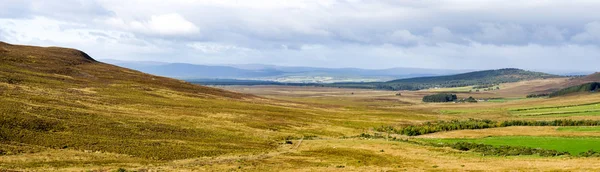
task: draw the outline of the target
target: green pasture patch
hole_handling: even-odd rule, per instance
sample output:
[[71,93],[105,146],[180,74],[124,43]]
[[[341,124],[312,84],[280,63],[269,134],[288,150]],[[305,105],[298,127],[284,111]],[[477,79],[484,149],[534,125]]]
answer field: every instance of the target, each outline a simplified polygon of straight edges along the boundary
[[572,155],[576,155],[582,152],[585,152],[591,149],[600,149],[600,138],[596,137],[550,137],[528,136],[500,136],[498,137],[491,137],[471,139],[469,138],[433,139],[421,139],[424,141],[434,143],[448,143],[467,142],[497,146],[522,146],[526,147],[547,149],[561,151],[566,151],[572,154]]

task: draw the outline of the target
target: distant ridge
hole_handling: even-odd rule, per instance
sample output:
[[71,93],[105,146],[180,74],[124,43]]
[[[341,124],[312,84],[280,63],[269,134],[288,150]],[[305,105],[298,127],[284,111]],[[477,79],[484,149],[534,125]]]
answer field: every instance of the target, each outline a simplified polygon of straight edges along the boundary
[[188,80],[217,79],[256,80],[270,81],[286,83],[322,83],[345,82],[364,82],[387,81],[402,78],[407,78],[427,76],[436,76],[461,73],[472,70],[432,69],[416,68],[400,68],[378,69],[342,68],[303,67],[301,66],[282,66],[258,64],[236,65],[232,64],[214,65],[206,65],[183,63],[170,63],[147,61],[124,61],[105,59],[100,61],[156,75]]
[[488,70],[471,72],[453,75],[428,77],[422,77],[402,79],[379,83],[356,83],[338,84],[337,86],[345,87],[366,88],[372,88],[390,90],[417,90],[438,87],[456,87],[480,85],[489,85],[527,80],[551,78],[557,78],[561,76],[538,72],[536,72],[513,68],[504,68],[506,69]]

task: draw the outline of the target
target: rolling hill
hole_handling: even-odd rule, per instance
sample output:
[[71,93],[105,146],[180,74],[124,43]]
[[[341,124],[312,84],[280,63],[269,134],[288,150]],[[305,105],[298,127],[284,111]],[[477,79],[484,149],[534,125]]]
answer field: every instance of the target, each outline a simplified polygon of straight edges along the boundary
[[[159,160],[177,159],[202,156],[216,155],[244,150],[248,152],[271,148],[269,139],[254,139],[241,133],[238,128],[224,129],[222,123],[226,121],[208,123],[202,122],[211,119],[205,117],[212,112],[226,113],[233,111],[245,113],[243,109],[254,110],[262,108],[263,117],[270,118],[268,106],[255,106],[248,108],[255,96],[195,85],[178,80],[150,75],[136,71],[98,62],[82,51],[67,48],[22,46],[0,43],[0,154],[16,155],[26,153],[58,149],[107,152]],[[261,117],[253,117],[254,122],[267,120]],[[168,140],[177,140],[187,143],[183,145]],[[221,129],[214,128],[221,125]]]
[[366,88],[370,88],[390,90],[416,90],[440,87],[451,87],[474,86],[478,85],[481,86],[529,80],[551,78],[557,78],[561,76],[537,72],[528,71],[520,69],[508,68],[507,69],[489,70],[472,72],[460,74],[443,76],[423,77],[394,80],[386,82],[372,83],[342,83],[334,84],[333,86],[343,87]]
[[[110,156],[90,163],[101,164],[121,161],[124,157],[135,157],[135,162],[145,162],[216,156],[227,154],[254,153],[276,149],[276,142],[286,137],[296,137],[300,131],[299,126],[310,126],[315,125],[330,126],[324,111],[304,107],[300,108],[265,98],[196,85],[179,80],[156,76],[99,62],[82,51],[67,48],[12,45],[0,41],[0,155],[21,155],[40,152],[51,152],[61,150],[62,153],[52,153],[54,157],[68,158],[79,152],[93,152],[81,156]],[[317,115],[322,117],[322,123],[308,122],[305,118]],[[322,132],[327,129],[314,126]],[[15,165],[29,165],[26,163],[16,163]],[[92,154],[100,151],[104,154]],[[77,164],[81,161],[70,161]],[[315,135],[308,132],[302,134]]]
[[[275,155],[283,155],[289,159],[306,155],[317,158],[325,157],[318,153],[319,149],[304,150],[290,154],[291,146],[286,141],[307,138],[336,138],[349,135],[357,135],[365,129],[400,122],[396,115],[392,116],[378,111],[350,111],[334,106],[308,104],[271,99],[196,85],[179,80],[156,76],[100,62],[81,51],[67,48],[14,45],[0,42],[0,169],[13,169],[21,171],[88,171],[92,169],[111,171],[121,167],[144,169],[151,168],[158,171],[179,171],[183,169],[207,169],[221,171],[248,165],[254,168],[270,168],[243,162],[250,156],[259,161]],[[295,168],[301,169],[306,166],[291,164]],[[351,154],[362,150],[348,149]],[[313,163],[312,168],[320,168]]]
[[596,73],[588,75],[583,77],[575,78],[571,79],[563,84],[561,84],[565,87],[574,86],[583,84],[593,82],[600,82],[600,72],[596,72]]

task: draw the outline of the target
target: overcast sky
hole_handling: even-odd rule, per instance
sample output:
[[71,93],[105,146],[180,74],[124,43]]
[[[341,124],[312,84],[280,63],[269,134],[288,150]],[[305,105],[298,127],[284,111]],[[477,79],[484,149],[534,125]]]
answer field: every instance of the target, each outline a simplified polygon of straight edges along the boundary
[[16,44],[71,47],[85,51],[97,59],[112,59],[134,61],[155,61],[203,64],[245,64],[254,63],[295,66],[379,68],[406,67],[459,69],[483,69],[513,67],[529,69],[559,69],[600,71],[600,0],[539,0],[533,1],[497,0],[379,0],[194,0],[0,0],[0,41]]

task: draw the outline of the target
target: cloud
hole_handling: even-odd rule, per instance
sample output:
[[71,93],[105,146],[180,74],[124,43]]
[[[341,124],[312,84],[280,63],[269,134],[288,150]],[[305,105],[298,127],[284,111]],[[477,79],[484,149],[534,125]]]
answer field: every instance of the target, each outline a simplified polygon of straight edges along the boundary
[[0,11],[0,18],[20,18],[27,17],[31,13],[29,4],[27,1],[15,0],[6,0],[2,2],[2,7]]
[[600,41],[600,22],[594,21],[595,22],[591,22],[585,25],[584,30],[582,33],[579,33],[573,36],[571,39],[573,41],[581,43],[599,43]]
[[175,13],[170,14],[156,15],[152,15],[149,20],[145,21],[133,21],[127,22],[121,19],[117,18],[111,18],[106,21],[109,25],[115,26],[127,30],[131,30],[144,33],[164,35],[183,35],[194,34],[199,33],[199,28],[193,23],[187,20],[182,16]]
[[379,68],[400,66],[411,67],[456,68],[490,68],[513,67],[536,68],[557,65],[570,68],[584,68],[599,70],[589,59],[597,58],[600,35],[600,1],[575,0],[571,1],[525,1],[513,3],[498,0],[472,1],[443,0],[437,1],[396,1],[390,0],[374,1],[352,0],[258,0],[254,1],[232,0],[86,0],[5,0],[0,7],[0,40],[23,44],[67,46],[82,49],[99,58],[114,58],[124,60],[151,60],[208,64],[251,63],[337,67],[356,67]]
[[535,41],[542,44],[546,43],[547,44],[554,44],[564,42],[566,38],[565,39],[566,30],[558,29],[557,27],[551,26],[542,26],[544,27],[540,27],[534,28],[534,32],[530,35],[532,35],[532,41]]
[[526,31],[522,26],[515,24],[507,24],[487,23],[479,24],[480,32],[474,34],[472,38],[476,41],[483,43],[504,44],[517,44],[526,42],[526,37],[528,33]]
[[409,31],[407,30],[397,30],[392,33],[388,37],[391,43],[403,45],[413,45],[418,44],[423,41],[424,38],[420,36],[414,35]]

